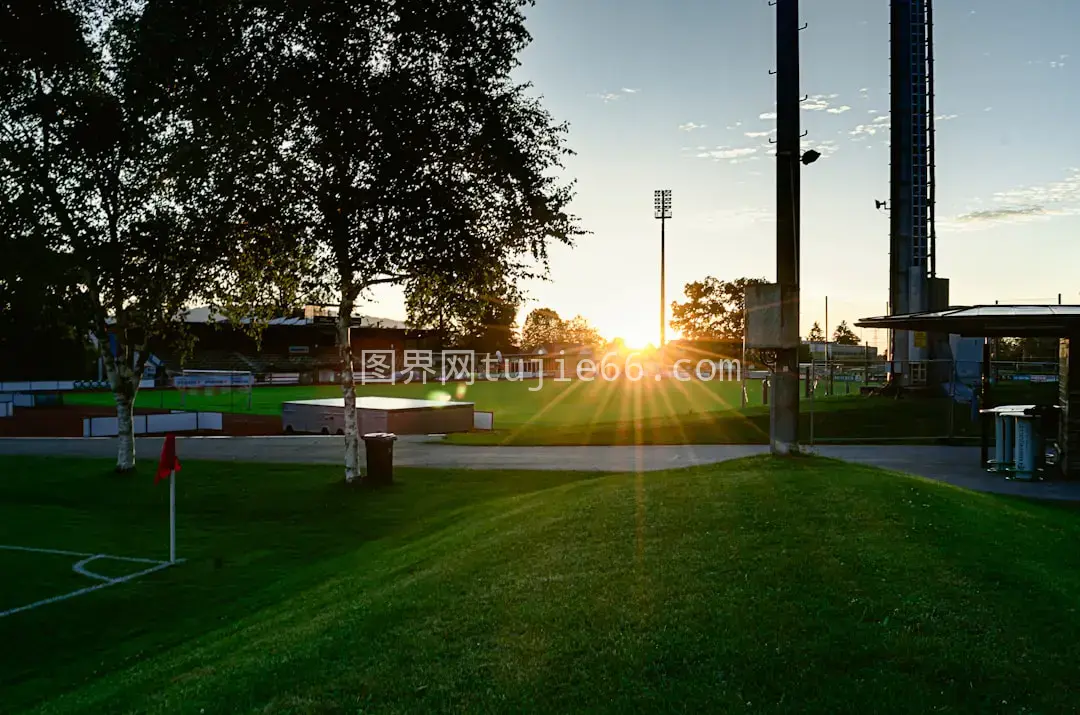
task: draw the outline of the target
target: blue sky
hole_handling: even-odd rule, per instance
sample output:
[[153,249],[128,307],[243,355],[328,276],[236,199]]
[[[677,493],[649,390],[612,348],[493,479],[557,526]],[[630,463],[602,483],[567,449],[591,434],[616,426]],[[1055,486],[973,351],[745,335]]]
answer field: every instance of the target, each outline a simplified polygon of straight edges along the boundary
[[[774,11],[765,0],[540,0],[527,16],[534,42],[522,56],[521,78],[531,81],[556,119],[570,122],[569,144],[578,154],[569,161],[566,175],[578,180],[574,211],[590,232],[575,248],[553,251],[550,282],[531,284],[529,309],[545,304],[567,318],[580,312],[609,337],[622,336],[635,345],[657,340],[659,227],[652,215],[652,190],[672,189],[675,216],[668,224],[668,300],[681,298],[683,284],[710,274],[725,280],[747,275],[775,279],[774,166],[765,134],[773,128]],[[1033,302],[1080,301],[1080,134],[1074,129],[1080,108],[1080,51],[1075,40],[1080,4],[1074,0],[956,0],[936,3],[939,276],[951,278],[952,303]],[[808,143],[826,156],[803,171],[802,323],[804,335],[813,321],[824,322],[824,297],[829,296],[830,324],[884,313],[888,296],[888,218],[874,208],[874,199],[888,199],[889,0],[803,0],[802,91],[809,96],[802,119]],[[400,295],[387,290],[364,312],[403,318]],[[865,339],[884,345],[884,336],[866,331]]]

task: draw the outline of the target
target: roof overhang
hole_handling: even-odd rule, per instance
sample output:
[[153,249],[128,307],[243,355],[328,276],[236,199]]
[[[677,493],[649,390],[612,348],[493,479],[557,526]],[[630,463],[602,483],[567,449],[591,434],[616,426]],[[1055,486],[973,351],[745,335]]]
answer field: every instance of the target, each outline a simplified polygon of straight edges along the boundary
[[966,337],[1067,337],[1080,334],[1080,305],[982,305],[953,307],[941,311],[927,312],[865,318],[856,322],[856,326],[864,328],[878,328],[960,335]]

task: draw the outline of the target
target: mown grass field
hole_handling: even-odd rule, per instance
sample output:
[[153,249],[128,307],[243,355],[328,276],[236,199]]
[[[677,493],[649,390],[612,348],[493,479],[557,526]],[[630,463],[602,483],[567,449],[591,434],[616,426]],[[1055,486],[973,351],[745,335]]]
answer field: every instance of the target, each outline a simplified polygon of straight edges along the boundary
[[[185,462],[178,481],[181,565],[144,578],[0,619],[0,708],[6,712],[288,713],[525,712],[1076,712],[1080,706],[1075,680],[1080,622],[1080,523],[1076,509],[966,491],[901,475],[826,460],[757,458],[706,468],[638,475],[400,470],[396,486],[376,492],[342,486],[338,468]],[[117,478],[109,461],[6,457],[0,460],[0,543],[165,558],[167,489],[148,472]],[[0,610],[73,587],[69,560],[0,551]]]
[[[768,407],[762,405],[761,382],[751,380],[747,385],[748,406],[741,407],[741,384],[728,381],[593,381],[555,382],[547,379],[536,391],[537,382],[485,382],[443,385],[435,384],[362,385],[357,388],[358,394],[433,399],[454,399],[474,402],[477,409],[494,412],[495,432],[451,436],[451,443],[533,445],[551,445],[763,443],[767,441]],[[826,395],[824,382],[819,383],[812,405],[803,392],[802,439],[862,440],[930,442],[951,437],[960,439],[978,434],[968,406],[955,404],[943,398],[902,400],[858,397],[858,384],[835,382],[833,395]],[[283,401],[341,396],[338,386],[306,386],[302,387],[260,387],[253,390],[251,413],[279,415]],[[246,394],[234,393],[187,395],[187,409],[247,412]],[[180,394],[174,390],[140,391],[136,405],[143,407],[181,408]],[[112,395],[100,393],[77,393],[64,398],[70,403],[111,405]]]

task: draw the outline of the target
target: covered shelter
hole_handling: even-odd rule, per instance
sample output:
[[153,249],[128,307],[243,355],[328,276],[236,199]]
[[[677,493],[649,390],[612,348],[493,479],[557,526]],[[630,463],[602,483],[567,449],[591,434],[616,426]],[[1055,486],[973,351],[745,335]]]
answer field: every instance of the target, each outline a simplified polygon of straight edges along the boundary
[[[857,327],[958,335],[962,337],[991,338],[1016,337],[1050,337],[1059,339],[1059,399],[1060,416],[1057,440],[1062,475],[1069,478],[1080,478],[1080,305],[980,305],[952,307],[944,310],[865,318],[856,322]],[[984,344],[980,403],[985,407],[991,407],[989,396],[990,347],[988,342]],[[989,433],[989,423],[984,416],[982,461],[985,465]],[[1078,340],[1077,351],[1070,351],[1071,341]]]

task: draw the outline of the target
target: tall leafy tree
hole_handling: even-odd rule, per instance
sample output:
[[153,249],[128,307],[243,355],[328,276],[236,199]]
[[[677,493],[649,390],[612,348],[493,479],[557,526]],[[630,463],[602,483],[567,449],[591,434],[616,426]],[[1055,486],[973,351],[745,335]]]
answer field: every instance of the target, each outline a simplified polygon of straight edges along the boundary
[[601,345],[605,342],[597,329],[593,326],[580,314],[564,322],[562,333],[561,342],[586,346],[596,346]]
[[443,345],[475,350],[481,352],[506,351],[514,345],[514,328],[521,297],[516,288],[497,277],[483,276],[478,286],[450,282],[438,274],[430,274],[410,281],[406,291],[406,308],[410,324],[417,328],[433,330],[437,332]]
[[[145,363],[154,349],[184,332],[178,315],[195,299],[208,297],[222,269],[222,257],[254,231],[241,225],[234,180],[230,185],[229,162],[213,162],[196,118],[205,99],[176,81],[179,66],[165,51],[181,47],[202,65],[213,64],[219,48],[205,36],[178,36],[178,27],[170,22],[177,4],[118,0],[44,0],[0,5],[0,202],[14,209],[23,234],[48,264],[49,278],[61,294],[66,318],[77,333],[90,333],[103,361],[114,392],[119,424],[117,470],[134,469],[133,405]],[[210,6],[191,3],[200,12]]]
[[834,343],[841,345],[859,345],[860,341],[857,334],[854,333],[845,321],[841,321],[834,331],[832,339]]
[[358,437],[356,433],[354,367],[349,332],[356,301],[379,285],[409,285],[432,277],[446,285],[483,286],[493,264],[505,281],[545,274],[549,240],[570,244],[579,230],[567,210],[572,188],[551,178],[568,152],[564,145],[565,126],[556,124],[525,85],[513,83],[509,75],[530,38],[524,26],[525,0],[460,0],[449,4],[424,0],[368,0],[364,2],[300,3],[290,0],[233,0],[240,13],[230,17],[243,32],[230,40],[246,54],[245,97],[259,105],[273,136],[263,144],[279,152],[274,164],[289,183],[284,192],[319,262],[315,271],[339,302],[337,332],[345,409],[345,480],[358,478]]
[[740,278],[730,281],[724,281],[708,275],[704,280],[687,283],[684,289],[686,301],[672,303],[670,324],[687,340],[741,340],[745,329],[745,292],[749,286],[767,283],[763,278]]
[[560,317],[557,312],[549,308],[544,307],[533,310],[527,315],[522,328],[521,341],[522,347],[528,350],[535,350],[543,346],[562,342],[564,334],[564,322]]
[[815,320],[808,334],[807,339],[812,343],[821,343],[825,342],[825,335],[819,323]]

